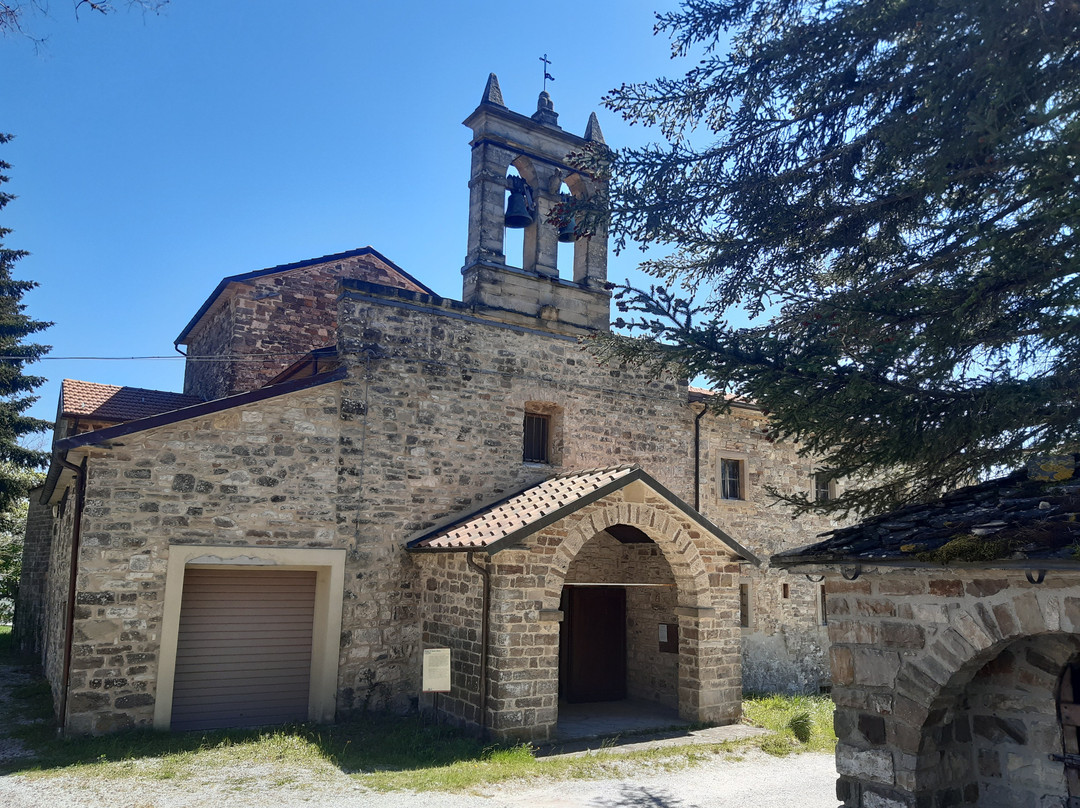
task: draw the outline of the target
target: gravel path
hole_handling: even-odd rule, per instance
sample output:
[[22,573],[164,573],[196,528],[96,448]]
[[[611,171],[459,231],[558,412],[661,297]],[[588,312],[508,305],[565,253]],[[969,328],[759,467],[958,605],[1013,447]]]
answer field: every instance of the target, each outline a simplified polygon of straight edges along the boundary
[[505,784],[472,794],[394,792],[386,794],[373,793],[334,769],[318,774],[315,780],[283,782],[289,775],[274,765],[213,772],[213,777],[176,781],[127,778],[120,782],[64,776],[27,778],[18,774],[0,778],[0,806],[11,808],[270,808],[477,808],[612,808],[635,805],[644,808],[821,808],[836,808],[834,758],[829,754],[806,754],[780,759],[753,750],[737,760],[720,757],[680,771],[646,773],[607,780]]
[[[693,766],[672,772],[646,766],[617,778],[601,780],[531,781],[488,787],[471,793],[411,792],[375,793],[330,764],[290,768],[282,762],[209,768],[194,777],[162,779],[151,761],[131,763],[134,770],[117,779],[60,774],[44,776],[0,775],[0,808],[357,808],[615,808],[623,806],[659,808],[836,808],[834,755],[816,753],[777,758],[751,748],[737,755],[714,755]],[[0,761],[33,756],[15,739],[7,737],[11,722],[25,723],[13,701],[13,689],[35,681],[31,669],[0,663]],[[715,743],[759,732],[751,727],[734,726],[700,730],[689,736],[663,740],[645,740],[618,751],[658,745],[677,745],[684,742]]]

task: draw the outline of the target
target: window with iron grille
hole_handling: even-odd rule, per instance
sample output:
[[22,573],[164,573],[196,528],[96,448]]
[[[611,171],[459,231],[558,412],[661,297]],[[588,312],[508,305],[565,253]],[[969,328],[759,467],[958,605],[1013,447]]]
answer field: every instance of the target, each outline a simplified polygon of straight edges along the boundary
[[742,460],[722,458],[720,462],[720,493],[722,499],[740,500],[744,498],[742,478]]
[[549,436],[550,416],[545,414],[528,413],[524,415],[523,449],[523,462],[550,463],[549,448]]

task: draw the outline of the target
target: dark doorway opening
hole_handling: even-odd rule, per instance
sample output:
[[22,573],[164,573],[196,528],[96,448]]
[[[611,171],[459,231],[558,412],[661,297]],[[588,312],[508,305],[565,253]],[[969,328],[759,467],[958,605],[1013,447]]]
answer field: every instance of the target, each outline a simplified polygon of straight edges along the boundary
[[1067,804],[1068,808],[1080,808],[1080,661],[1075,659],[1066,665],[1059,679],[1057,698],[1057,712],[1062,731],[1063,745],[1063,754],[1059,758],[1065,765],[1065,773],[1069,797]]
[[562,598],[564,617],[560,634],[560,696],[570,703],[581,703],[622,700],[627,697],[626,610],[626,592],[622,586],[580,586],[566,585]]

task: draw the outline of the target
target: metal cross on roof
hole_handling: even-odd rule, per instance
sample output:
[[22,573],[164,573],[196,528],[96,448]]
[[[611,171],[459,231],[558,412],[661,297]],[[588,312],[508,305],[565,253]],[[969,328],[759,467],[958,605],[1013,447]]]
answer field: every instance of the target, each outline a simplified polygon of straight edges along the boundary
[[553,81],[556,79],[547,71],[548,66],[552,63],[548,58],[546,52],[540,59],[544,65],[543,71],[544,69],[543,77],[544,81],[542,90],[546,92],[546,84],[548,80]]

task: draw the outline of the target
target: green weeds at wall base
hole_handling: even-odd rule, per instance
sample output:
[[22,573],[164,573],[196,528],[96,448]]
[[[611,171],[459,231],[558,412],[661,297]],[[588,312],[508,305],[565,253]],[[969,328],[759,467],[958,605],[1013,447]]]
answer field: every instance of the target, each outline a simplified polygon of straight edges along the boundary
[[[419,718],[369,714],[332,726],[299,725],[264,729],[181,733],[123,732],[101,737],[57,738],[53,727],[50,688],[38,677],[14,686],[0,730],[20,741],[33,755],[4,762],[0,772],[42,777],[65,775],[113,780],[138,779],[165,780],[221,778],[239,783],[255,777],[281,784],[346,781],[375,790],[467,790],[505,781],[537,778],[588,779],[620,776],[643,767],[661,771],[685,768],[719,755],[737,756],[754,747],[775,755],[811,750],[828,752],[835,744],[831,726],[832,704],[826,697],[749,696],[743,704],[747,722],[770,729],[771,733],[737,742],[656,748],[620,753],[614,740],[585,755],[540,757],[530,745],[500,746],[487,744],[447,726],[431,724]],[[0,664],[15,666],[8,636],[0,631]]]

